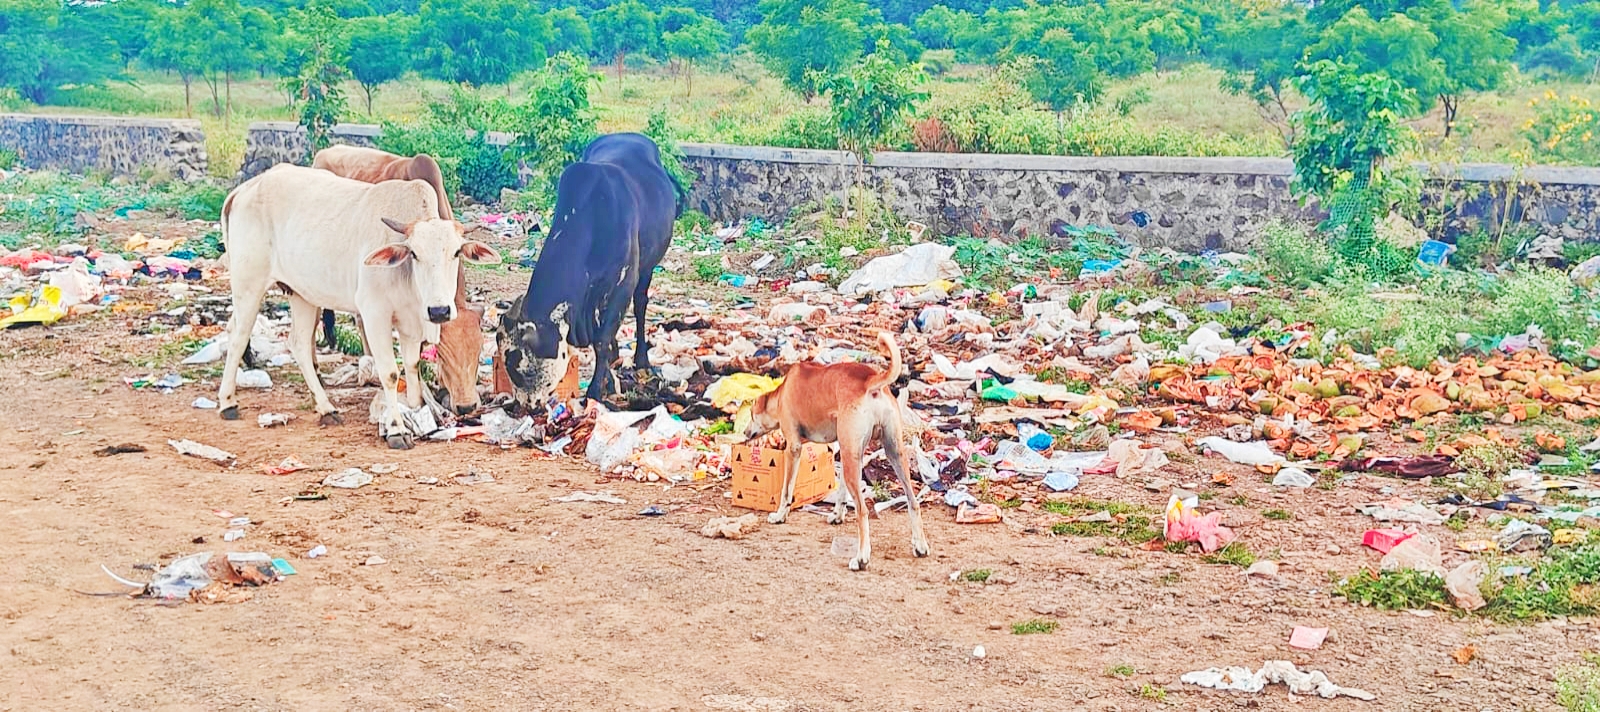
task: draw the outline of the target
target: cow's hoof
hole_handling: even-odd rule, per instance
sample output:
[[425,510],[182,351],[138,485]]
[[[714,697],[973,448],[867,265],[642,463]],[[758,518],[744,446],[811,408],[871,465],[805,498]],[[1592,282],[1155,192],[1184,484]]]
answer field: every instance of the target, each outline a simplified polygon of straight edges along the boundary
[[344,422],[343,416],[337,412],[329,412],[321,415],[319,419],[319,425],[323,427],[342,425]]
[[409,435],[401,434],[387,436],[385,439],[389,448],[399,450],[408,450],[413,448],[413,443],[412,439]]
[[915,557],[919,558],[923,558],[928,556],[930,552],[929,545],[925,542],[913,542],[912,550]]
[[240,413],[237,406],[231,406],[221,410],[220,414],[223,420],[240,420]]
[[853,558],[849,564],[850,570],[855,571],[865,571],[868,567],[868,560],[864,558]]

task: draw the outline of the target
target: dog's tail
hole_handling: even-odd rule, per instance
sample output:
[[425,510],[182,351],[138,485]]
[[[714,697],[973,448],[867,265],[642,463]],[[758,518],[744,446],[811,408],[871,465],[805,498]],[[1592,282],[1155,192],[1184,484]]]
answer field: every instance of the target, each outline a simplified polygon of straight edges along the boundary
[[901,355],[893,336],[888,330],[879,331],[880,340],[886,350],[890,363],[889,368],[868,384],[869,391],[887,387],[891,385],[899,378],[902,367]]

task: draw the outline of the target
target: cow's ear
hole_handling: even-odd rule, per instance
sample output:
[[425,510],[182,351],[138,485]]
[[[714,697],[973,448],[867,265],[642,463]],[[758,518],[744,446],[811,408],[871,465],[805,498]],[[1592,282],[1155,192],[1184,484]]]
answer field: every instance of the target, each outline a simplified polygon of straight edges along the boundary
[[410,226],[387,217],[381,218],[384,224],[392,230],[398,233],[409,237],[410,231]]
[[397,266],[412,256],[411,249],[402,243],[391,243],[379,248],[371,253],[365,258],[364,263],[371,266],[392,267]]
[[458,253],[461,259],[474,264],[499,264],[502,257],[493,249],[480,241],[465,241]]

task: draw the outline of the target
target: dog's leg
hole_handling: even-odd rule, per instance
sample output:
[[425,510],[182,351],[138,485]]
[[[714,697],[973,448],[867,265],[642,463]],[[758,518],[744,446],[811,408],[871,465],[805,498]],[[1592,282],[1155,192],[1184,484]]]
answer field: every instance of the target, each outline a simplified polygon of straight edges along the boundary
[[904,454],[901,429],[898,423],[892,423],[883,427],[881,437],[885,455],[899,479],[908,502],[908,514],[913,554],[917,557],[926,557],[930,552],[921,519],[917,490],[909,474],[908,462]]
[[835,474],[836,488],[838,495],[838,500],[835,504],[832,512],[827,521],[831,525],[838,525],[843,523],[846,517],[847,511],[847,506],[845,497],[847,493],[842,472],[836,470]]
[[[863,492],[861,487],[864,444],[853,442],[841,437],[840,442],[840,453],[843,483],[856,504],[858,525],[858,554],[849,563],[850,569],[854,571],[866,570],[870,559],[871,551],[869,528],[869,514],[872,504]],[[849,431],[841,427],[841,435]]]
[[793,503],[799,465],[803,449],[803,442],[797,437],[791,437],[786,434],[786,440],[788,444],[788,460],[784,475],[778,510],[769,515],[769,523],[778,524],[784,523]]

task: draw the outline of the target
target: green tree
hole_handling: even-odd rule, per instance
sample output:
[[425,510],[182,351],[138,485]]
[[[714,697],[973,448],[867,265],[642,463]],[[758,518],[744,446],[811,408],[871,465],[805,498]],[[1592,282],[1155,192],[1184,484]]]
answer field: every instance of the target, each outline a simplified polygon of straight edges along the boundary
[[625,70],[624,63],[627,54],[636,52],[643,53],[652,51],[658,36],[656,16],[647,6],[637,0],[625,0],[597,12],[591,16],[590,23],[595,35],[595,50],[613,59],[620,81]]
[[1021,44],[1013,50],[1018,56],[1029,58],[1026,86],[1035,99],[1045,104],[1057,114],[1059,124],[1062,111],[1080,104],[1090,104],[1096,101],[1104,91],[1105,79],[1099,68],[1094,64],[1093,55],[1085,45],[1075,39],[1069,31],[1061,28],[1053,28],[1045,31],[1039,38]]
[[867,26],[865,52],[876,53],[887,52],[892,61],[903,64],[916,61],[927,48],[916,39],[910,28],[904,25],[878,22]]
[[955,11],[943,5],[935,5],[916,17],[912,27],[914,37],[929,49],[949,49],[954,48],[957,36],[974,28],[978,22],[977,18],[969,13]]
[[1390,166],[1390,162],[1416,147],[1416,137],[1403,120],[1420,107],[1416,92],[1388,74],[1363,72],[1354,64],[1333,60],[1320,60],[1303,66],[1298,88],[1311,102],[1310,108],[1296,114],[1297,136],[1293,152],[1295,168],[1294,187],[1299,194],[1317,196],[1330,214],[1326,227],[1334,233],[1336,250],[1348,260],[1374,269],[1382,276],[1390,276],[1405,266],[1404,260],[1396,261],[1393,246],[1386,247],[1376,239],[1375,223],[1397,203],[1414,199],[1421,188],[1415,173],[1404,165]]
[[1441,75],[1435,89],[1444,111],[1444,135],[1448,137],[1453,133],[1462,98],[1468,92],[1492,91],[1503,85],[1512,68],[1511,58],[1515,50],[1515,42],[1504,33],[1509,18],[1503,8],[1486,0],[1477,0],[1459,10],[1450,0],[1430,0],[1410,10],[1410,15],[1427,27],[1439,40],[1433,53],[1442,65]]
[[[919,88],[926,78],[919,66],[895,62],[881,43],[876,51],[851,68],[820,81],[819,88],[827,95],[831,117],[839,133],[843,147],[854,153],[865,163],[872,152],[898,130],[905,128],[905,120],[928,95]],[[857,183],[860,183],[861,168],[858,163]]]
[[553,37],[549,21],[530,4],[514,0],[423,0],[416,41],[421,53],[419,68],[434,78],[476,86],[505,84],[515,75],[542,60]]
[[184,84],[185,116],[193,116],[192,95],[192,86],[194,79],[202,75],[207,67],[203,47],[205,40],[204,29],[191,22],[187,10],[171,7],[160,9],[148,25],[149,38],[142,56],[143,61],[153,68],[176,73]]
[[115,43],[124,68],[131,67],[132,63],[144,55],[150,41],[150,27],[163,5],[157,0],[118,0],[86,9],[99,30]]
[[543,191],[541,202],[553,204],[554,190],[565,167],[579,159],[587,145],[598,135],[598,121],[590,100],[590,92],[602,77],[590,70],[585,60],[578,55],[563,53],[551,57],[537,74],[529,101],[516,107],[514,117],[517,138],[511,147],[511,155],[526,162],[538,177],[531,183]]
[[[280,36],[276,22],[265,10],[255,7],[242,7],[238,0],[193,0],[176,15],[177,21],[189,25],[181,31],[185,41],[191,42],[198,55],[202,71],[201,76],[208,86],[212,95],[214,114],[224,118],[225,126],[231,118],[231,90],[233,77],[237,73],[261,66],[267,60],[273,39]],[[225,89],[225,97],[219,89]]]
[[880,43],[875,51],[858,64],[834,75],[818,81],[818,87],[828,98],[831,120],[838,132],[842,147],[856,154],[858,160],[855,177],[856,192],[861,203],[855,213],[864,220],[867,213],[865,192],[860,190],[865,164],[874,150],[898,130],[905,128],[905,120],[928,95],[918,88],[926,79],[920,67],[894,61],[884,42]]
[[553,54],[563,52],[571,52],[584,57],[593,51],[593,38],[589,23],[574,7],[552,9],[544,15],[551,25],[553,38],[548,51]]
[[861,56],[866,34],[864,27],[868,12],[866,4],[857,0],[762,0],[758,7],[763,19],[745,34],[750,48],[785,84],[808,101],[819,93],[818,77],[836,74]]
[[69,13],[58,0],[0,0],[0,85],[15,89],[21,97],[38,104],[47,101],[51,93],[64,84],[90,84],[102,82],[115,72],[117,47],[108,39],[91,31],[91,27],[79,16]]
[[341,84],[350,76],[346,66],[349,41],[345,22],[328,5],[314,5],[302,10],[291,11],[289,17],[290,32],[299,39],[298,74],[285,79],[285,84],[299,109],[299,122],[306,130],[312,153],[330,145],[333,127],[339,122],[347,106]]
[[680,63],[686,79],[686,95],[692,94],[692,81],[695,62],[704,60],[718,54],[728,41],[728,34],[716,20],[702,17],[696,22],[683,26],[679,29],[665,32],[662,36],[662,42],[668,56]]
[[1322,32],[1316,42],[1307,51],[1308,61],[1332,60],[1353,67],[1356,72],[1364,74],[1382,74],[1394,79],[1418,98],[1414,111],[1425,111],[1445,86],[1444,61],[1437,56],[1438,38],[1424,24],[1406,15],[1394,14],[1381,19],[1374,19],[1365,8],[1359,6],[1352,9]]
[[349,42],[348,66],[352,77],[358,82],[364,92],[367,115],[373,114],[373,93],[381,85],[399,79],[409,68],[410,53],[394,51],[396,46],[411,46],[411,39],[417,32],[418,24],[415,18],[400,14],[356,18],[348,22]]
[[1220,24],[1213,60],[1226,71],[1220,85],[1228,92],[1249,97],[1255,102],[1259,115],[1281,135],[1286,149],[1294,144],[1294,132],[1288,98],[1300,62],[1312,32],[1301,10],[1294,6],[1274,6],[1262,11],[1228,19]]

